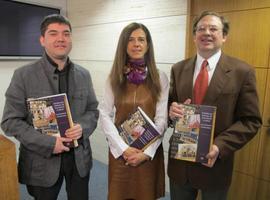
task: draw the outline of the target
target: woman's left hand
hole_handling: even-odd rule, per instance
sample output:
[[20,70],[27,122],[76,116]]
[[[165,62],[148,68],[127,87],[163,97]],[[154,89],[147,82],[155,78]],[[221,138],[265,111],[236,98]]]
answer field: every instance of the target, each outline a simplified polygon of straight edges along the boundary
[[127,165],[134,166],[134,167],[139,165],[140,164],[145,161],[150,160],[150,157],[142,152],[137,153],[130,155],[132,156],[127,157],[126,162]]

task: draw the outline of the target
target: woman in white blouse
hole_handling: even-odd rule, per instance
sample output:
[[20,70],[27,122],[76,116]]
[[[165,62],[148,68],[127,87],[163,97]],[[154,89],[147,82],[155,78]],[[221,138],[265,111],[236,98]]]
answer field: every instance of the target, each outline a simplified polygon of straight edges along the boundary
[[167,76],[162,72],[158,70],[155,63],[153,46],[151,36],[148,30],[143,24],[135,23],[131,23],[123,29],[119,39],[114,61],[108,80],[107,79],[103,100],[100,106],[100,118],[101,126],[106,137],[110,148],[109,157],[109,170],[108,199],[112,200],[127,199],[153,200],[161,197],[165,195],[165,183],[164,160],[162,142],[162,137],[160,138],[150,145],[143,151],[129,146],[122,138],[119,134],[117,127],[133,113],[139,105],[144,111],[154,122],[158,130],[162,136],[167,128],[167,105],[169,85]]

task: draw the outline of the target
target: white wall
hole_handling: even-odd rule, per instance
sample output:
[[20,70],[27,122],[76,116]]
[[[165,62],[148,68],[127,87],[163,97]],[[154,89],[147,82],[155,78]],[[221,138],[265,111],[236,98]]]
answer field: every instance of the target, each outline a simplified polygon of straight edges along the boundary
[[[67,15],[71,22],[73,27],[73,49],[71,53],[71,58],[76,62],[82,65],[88,69],[92,75],[94,87],[99,100],[101,102],[105,81],[110,71],[120,33],[125,26],[134,21],[144,23],[149,29],[153,39],[156,60],[158,67],[169,75],[172,64],[183,59],[185,51],[185,40],[187,9],[187,0],[90,0],[67,0]],[[107,163],[108,147],[104,136],[99,126],[90,139],[93,150],[93,154],[94,158],[102,162]],[[167,165],[168,140],[172,131],[170,128],[166,133],[164,140],[164,144],[166,163]],[[168,180],[167,178],[166,189],[168,192]]]

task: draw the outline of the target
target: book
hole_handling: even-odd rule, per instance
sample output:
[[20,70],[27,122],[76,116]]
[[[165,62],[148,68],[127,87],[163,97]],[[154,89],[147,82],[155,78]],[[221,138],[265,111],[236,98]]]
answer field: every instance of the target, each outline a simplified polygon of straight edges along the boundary
[[129,116],[118,128],[119,133],[120,135],[127,144],[131,147],[132,147],[143,150],[145,149],[151,144],[155,141],[161,136],[153,122],[140,107],[137,107],[136,111]]
[[[73,127],[73,122],[68,101],[67,97],[65,93],[61,94],[54,95],[48,96],[37,98],[31,98],[27,99],[28,108],[32,116],[32,120],[34,128],[43,134],[54,136],[58,136],[65,137],[65,131],[71,127]],[[71,148],[79,146],[77,140],[73,140],[72,142],[65,142],[64,145]]]
[[209,160],[205,157],[209,153],[212,143],[213,145],[213,138],[215,125],[216,111],[216,107],[212,106],[201,105],[187,104],[182,104],[183,108],[183,116],[175,121],[174,131],[171,139],[170,154],[170,158],[188,161],[204,163],[207,164]]

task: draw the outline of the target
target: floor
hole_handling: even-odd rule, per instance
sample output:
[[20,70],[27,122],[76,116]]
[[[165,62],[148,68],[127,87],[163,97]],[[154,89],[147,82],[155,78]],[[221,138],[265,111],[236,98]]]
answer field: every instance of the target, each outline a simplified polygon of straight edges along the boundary
[[[94,160],[93,163],[93,167],[91,172],[90,183],[89,187],[90,195],[89,199],[92,200],[106,200],[107,198],[107,173],[108,175],[107,168],[108,170],[107,165],[103,164],[103,163],[96,160]],[[28,194],[25,186],[24,185],[20,185],[20,190],[21,200],[31,200],[34,198],[31,198]],[[63,185],[59,195],[58,200],[65,200],[67,199],[65,191]],[[160,199],[161,200],[168,200],[170,199],[169,194],[167,192],[165,197]]]

